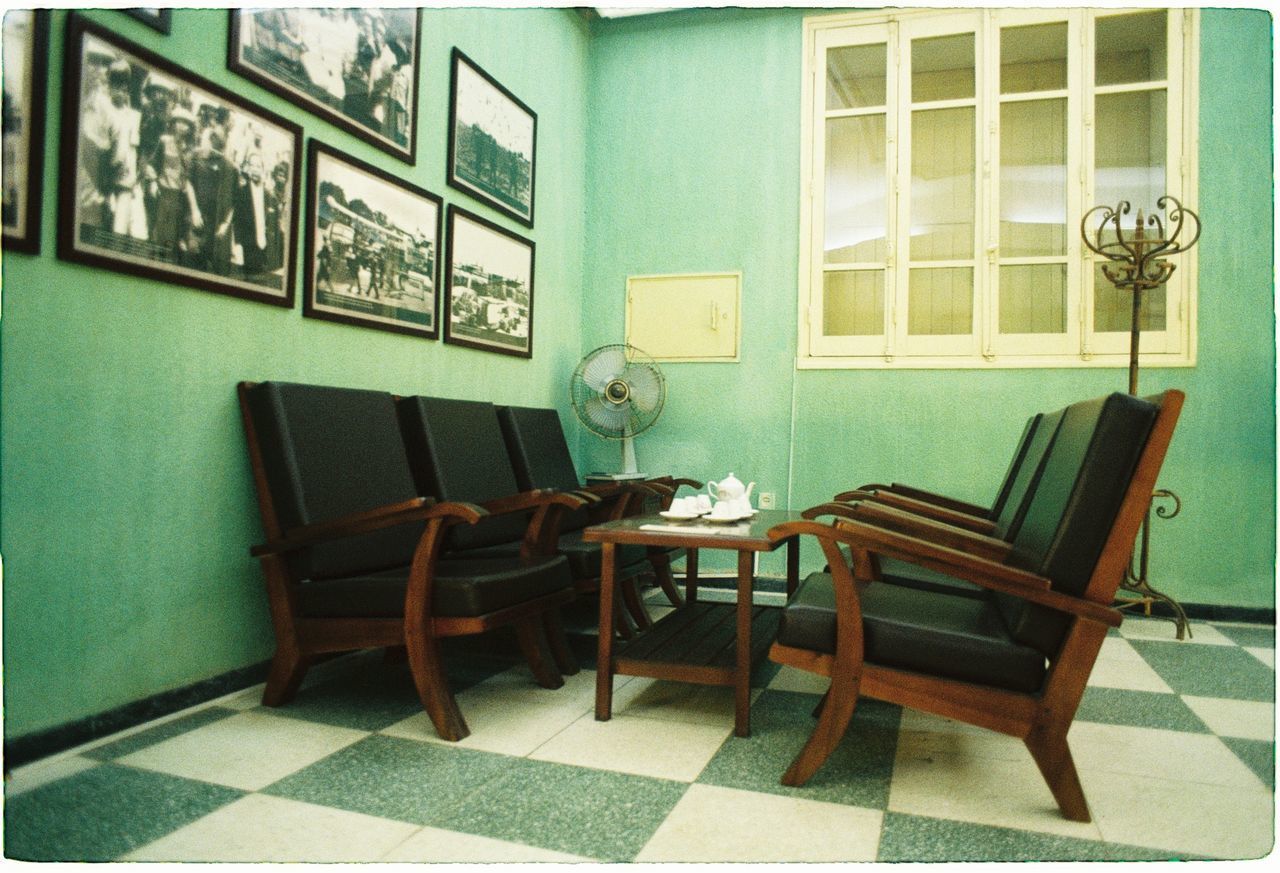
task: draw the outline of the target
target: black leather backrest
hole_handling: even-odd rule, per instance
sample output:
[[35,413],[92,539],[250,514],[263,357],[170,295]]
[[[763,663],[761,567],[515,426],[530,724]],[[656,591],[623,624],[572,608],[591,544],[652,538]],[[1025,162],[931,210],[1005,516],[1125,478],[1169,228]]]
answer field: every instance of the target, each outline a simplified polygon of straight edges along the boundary
[[[1155,403],[1117,392],[1106,397],[1074,404],[1063,411],[1063,419],[1045,462],[1039,482],[1013,546],[1009,562],[1051,578],[1053,590],[1079,596],[1087,586],[1111,530],[1158,412]],[[1010,597],[996,596],[1005,619],[1015,637],[1051,656],[1056,650],[1067,622],[1064,616]]]
[[1006,506],[1010,492],[1026,458],[1028,449],[1035,436],[1043,415],[1038,413],[1028,419],[997,494],[991,505],[989,516],[992,520],[998,519]]
[[1031,438],[1023,448],[1023,457],[1011,481],[1004,505],[995,519],[995,536],[1007,540],[1014,540],[1032,500],[1051,445],[1055,439],[1063,417],[1063,411],[1059,410],[1038,416],[1038,421]]
[[[497,410],[509,456],[522,490],[547,489],[571,491],[582,486],[572,459],[558,413],[554,409],[507,406],[499,406]],[[588,526],[590,519],[587,510],[578,510],[564,514],[560,524],[561,534]]]
[[[393,398],[385,392],[316,386],[282,382],[264,382],[247,390],[246,404],[257,435],[270,494],[283,530],[411,499],[417,496],[398,426]],[[302,552],[291,563],[300,578],[325,578],[394,567],[409,564],[423,528],[419,523],[349,538]]]
[[[420,494],[441,500],[481,503],[520,492],[507,452],[494,406],[490,402],[426,397],[410,397],[399,400],[397,407],[414,480]],[[451,528],[447,548],[460,550],[516,541],[523,537],[529,515],[524,513],[486,519],[475,525],[459,525]]]

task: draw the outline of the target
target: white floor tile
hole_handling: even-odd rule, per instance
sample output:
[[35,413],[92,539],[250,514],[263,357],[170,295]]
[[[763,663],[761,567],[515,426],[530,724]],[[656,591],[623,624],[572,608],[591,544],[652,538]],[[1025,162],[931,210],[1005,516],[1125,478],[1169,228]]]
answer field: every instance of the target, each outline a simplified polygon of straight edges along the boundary
[[901,716],[897,753],[900,759],[904,757],[929,758],[935,755],[963,756],[978,759],[986,758],[1019,762],[1032,760],[1023,742],[1019,739],[980,727],[905,708]]
[[1270,648],[1250,647],[1245,647],[1245,650],[1270,668],[1275,669],[1275,654],[1274,649]]
[[6,777],[4,783],[4,794],[8,798],[99,765],[98,761],[72,754],[68,754],[34,762],[14,769]]
[[734,690],[726,686],[711,686],[638,677],[614,690],[612,712],[615,717],[620,715],[682,722],[720,727],[725,726],[732,727],[735,714]]
[[419,826],[287,799],[261,795],[249,795],[130,853],[123,860],[135,861],[250,862],[351,862],[374,861],[412,836]]
[[590,861],[591,859],[561,853],[541,848],[503,841],[486,837],[428,827],[423,827],[405,841],[380,858],[381,862],[486,863],[565,862],[569,863]]
[[[1176,632],[1176,624],[1171,620],[1131,616],[1126,618],[1119,629],[1121,636],[1130,639],[1167,641],[1177,641]],[[1180,642],[1188,644],[1232,646],[1238,645],[1211,625],[1193,620],[1190,624],[1191,635]]]
[[767,685],[769,689],[804,693],[825,694],[831,683],[830,677],[783,665],[779,671]]
[[367,732],[326,725],[253,711],[236,714],[117,759],[119,763],[252,791],[262,788],[366,736]]
[[733,730],[732,717],[718,726],[615,715],[607,722],[596,721],[593,714],[586,714],[528,755],[534,759],[680,781],[691,782],[698,776]]
[[1087,771],[1107,772],[1138,777],[1155,776],[1187,783],[1255,788],[1262,784],[1256,775],[1215,736],[1186,732],[1076,721],[1070,730],[1069,739],[1077,770],[1082,774]]
[[1030,754],[1023,749],[1021,760],[935,752],[928,755],[913,754],[899,745],[888,804],[889,811],[1087,839],[1102,839],[1097,823],[1080,823],[1064,819]]
[[[1093,666],[1088,682],[1089,686],[1162,693],[1172,693],[1172,688],[1134,651],[1135,660],[1124,658],[1104,658],[1100,656]],[[1116,640],[1113,641],[1128,646],[1127,642]]]
[[1092,811],[1107,841],[1226,859],[1251,859],[1264,857],[1273,847],[1275,818],[1273,794],[1259,783],[1252,787],[1194,784],[1167,780],[1149,776],[1081,771],[1081,779]]
[[1275,703],[1190,696],[1185,695],[1181,698],[1203,722],[1218,736],[1270,741],[1275,740]]
[[883,814],[879,811],[800,798],[757,793],[709,785],[693,784],[636,858],[638,862],[835,862],[874,861],[878,846]]
[[262,704],[262,697],[265,685],[259,684],[254,686],[226,695],[211,702],[211,705],[238,710],[247,710],[256,708]]

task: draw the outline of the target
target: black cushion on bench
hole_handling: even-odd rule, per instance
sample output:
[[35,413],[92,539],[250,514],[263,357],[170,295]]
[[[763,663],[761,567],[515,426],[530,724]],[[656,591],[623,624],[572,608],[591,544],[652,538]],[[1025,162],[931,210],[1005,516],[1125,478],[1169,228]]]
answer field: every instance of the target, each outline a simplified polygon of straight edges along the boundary
[[[534,561],[535,571],[506,559],[440,561],[433,583],[432,614],[436,616],[457,617],[479,616],[571,587],[567,560],[559,555]],[[309,617],[400,617],[404,615],[404,603],[409,569],[405,567],[346,578],[307,581],[297,588],[299,614]]]
[[[1033,692],[1040,688],[1046,675],[1045,657],[1033,648],[1015,642],[1007,631],[995,603],[988,597],[956,596],[902,586],[874,583],[859,587],[864,631],[864,660],[870,664],[937,675],[1016,691]],[[816,572],[804,580],[782,614],[777,640],[785,645],[833,655],[836,641],[835,594],[831,575]]]

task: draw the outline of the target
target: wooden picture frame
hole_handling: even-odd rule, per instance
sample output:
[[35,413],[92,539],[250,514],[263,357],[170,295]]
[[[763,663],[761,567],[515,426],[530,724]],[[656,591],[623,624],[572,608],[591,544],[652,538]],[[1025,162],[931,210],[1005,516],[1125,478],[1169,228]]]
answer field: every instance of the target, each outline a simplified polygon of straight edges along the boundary
[[534,225],[534,197],[536,173],[536,113],[456,47],[452,50],[447,167],[447,184],[486,204],[530,228]]
[[130,16],[162,34],[167,35],[171,33],[172,9],[164,8],[147,7],[145,8],[126,8],[119,10]]
[[295,8],[276,7],[259,9],[231,9],[227,68],[376,147],[412,165],[416,159],[420,65],[421,8]]
[[297,247],[296,222],[302,135],[300,127],[73,13],[66,23],[57,256],[65,260],[286,307],[293,306]]
[[311,138],[308,149],[304,316],[434,339],[439,335],[439,271],[443,203],[439,196]]
[[448,210],[444,342],[476,349],[527,358],[532,358],[535,243],[477,215],[451,204]]
[[3,14],[3,217],[3,245],[6,252],[39,253],[42,212],[50,14],[48,10],[11,10]]

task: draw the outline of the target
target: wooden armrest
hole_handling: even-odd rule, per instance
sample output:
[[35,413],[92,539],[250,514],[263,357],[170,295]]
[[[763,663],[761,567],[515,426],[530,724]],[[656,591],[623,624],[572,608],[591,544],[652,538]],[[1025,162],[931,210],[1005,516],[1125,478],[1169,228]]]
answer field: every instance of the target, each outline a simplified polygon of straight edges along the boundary
[[849,512],[840,514],[844,518],[867,522],[954,549],[971,553],[996,561],[1003,561],[1011,550],[1011,544],[1004,540],[922,516],[887,505],[869,501],[851,504]]
[[907,512],[935,520],[956,527],[960,527],[989,537],[996,529],[996,524],[989,519],[958,511],[936,504],[909,497],[894,492],[879,491],[871,493],[865,500],[883,504]]
[[1051,590],[1051,580],[1046,577],[859,521],[837,520],[831,526],[808,520],[781,523],[766,532],[773,543],[806,533],[860,550],[898,559],[939,571],[991,590],[1003,592],[1046,607],[1114,627],[1121,623],[1122,615],[1112,607]]
[[473,524],[487,513],[479,507],[460,503],[438,503],[431,498],[418,498],[351,514],[346,516],[292,528],[279,537],[250,548],[250,554],[254,557],[287,553],[311,546],[409,522],[425,521],[434,517],[455,516],[460,520]]
[[563,506],[569,509],[577,509],[594,502],[586,496],[577,493],[550,489],[536,489],[494,499],[480,504],[489,515],[497,516],[536,509],[546,506],[554,505]]
[[895,482],[888,485],[878,484],[863,485],[861,490],[887,492],[934,505],[942,508],[972,516],[988,517],[990,513],[990,508],[963,501],[933,492],[900,483]]
[[824,515],[833,515],[839,517],[852,518],[856,502],[844,502],[832,501],[811,507],[802,511],[802,516],[807,519],[815,520]]

